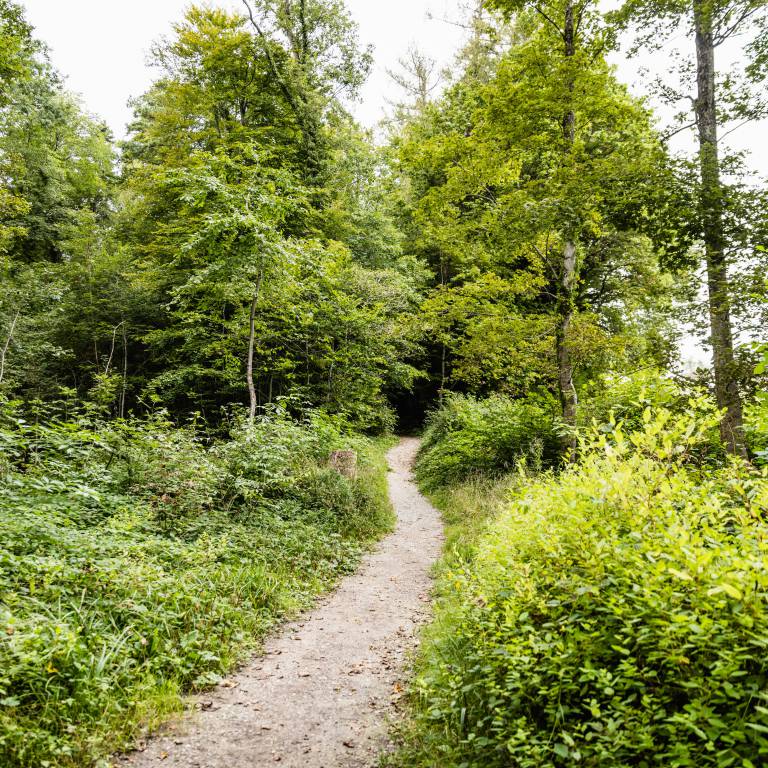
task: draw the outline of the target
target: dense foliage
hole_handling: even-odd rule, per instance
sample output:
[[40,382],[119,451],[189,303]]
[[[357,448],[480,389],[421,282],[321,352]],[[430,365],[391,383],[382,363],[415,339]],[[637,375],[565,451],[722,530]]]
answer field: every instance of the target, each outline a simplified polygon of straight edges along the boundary
[[362,547],[392,524],[380,448],[359,438],[352,443],[361,455],[359,480],[350,481],[324,466],[328,450],[351,443],[320,414],[299,426],[277,412],[250,426],[234,425],[230,441],[205,444],[192,428],[176,429],[160,415],[147,421],[111,424],[80,417],[38,423],[36,416],[7,406],[2,414],[3,478],[0,500],[4,536],[0,547],[0,632],[0,763],[19,766],[84,765],[130,741],[137,727],[178,708],[182,691],[211,685],[260,640],[277,618],[308,603],[311,597],[354,566]]
[[258,2],[256,12],[273,20],[256,35],[245,15],[192,6],[171,36],[154,47],[151,57],[161,75],[149,92],[135,101],[135,118],[117,164],[116,149],[106,128],[88,116],[66,91],[16,6],[4,2],[2,35],[27,58],[7,71],[7,100],[0,110],[2,301],[0,305],[0,387],[6,395],[54,399],[66,388],[121,417],[160,404],[181,420],[194,410],[214,425],[230,403],[248,402],[253,410],[288,395],[297,408],[318,407],[374,432],[393,426],[393,416],[385,392],[409,388],[417,373],[411,362],[417,336],[406,320],[418,305],[425,272],[413,259],[404,257],[381,190],[379,154],[343,108],[341,95],[353,96],[368,69],[367,54],[359,50],[355,26],[340,4],[318,0],[306,21],[307,51],[295,50],[287,33],[300,11]]
[[464,480],[473,475],[493,476],[508,472],[521,462],[526,462],[536,469],[556,464],[559,454],[559,424],[555,399],[544,395],[515,400],[499,395],[482,400],[467,396],[453,395],[428,418],[417,467],[417,477],[426,489],[431,490]]
[[[417,716],[402,759],[408,765],[755,765],[766,761],[764,525],[768,455],[767,326],[768,193],[744,154],[729,153],[726,139],[740,123],[766,117],[766,0],[629,0],[609,14],[589,0],[486,0],[469,4],[465,44],[440,80],[428,55],[413,47],[394,79],[406,92],[379,143],[349,113],[374,62],[342,0],[245,0],[234,9],[194,3],[148,54],[156,80],[132,101],[133,118],[122,143],[69,92],[17,1],[0,0],[0,761],[5,766],[91,765],[175,708],[183,692],[212,684],[280,618],[331,584],[390,523],[378,435],[427,425],[416,477],[446,511],[449,545],[440,572],[441,609],[420,663]],[[656,88],[681,121],[665,128],[647,100],[632,95],[610,63],[622,40],[651,51],[672,32],[689,47]],[[693,371],[681,359],[691,331],[707,338],[713,366]],[[357,449],[362,474],[352,481],[327,468],[333,448]],[[692,107],[697,131],[695,159],[671,151]],[[725,71],[715,53],[724,42],[741,47],[739,71]]]
[[738,462],[716,469],[699,459],[718,418],[647,409],[639,431],[601,433],[583,447],[579,465],[557,476],[518,477],[477,547],[442,575],[443,602],[420,663],[414,691],[418,706],[417,724],[402,764],[438,766],[534,766],[713,765],[760,765],[768,752],[765,645],[768,632],[765,516],[768,509],[768,477]]

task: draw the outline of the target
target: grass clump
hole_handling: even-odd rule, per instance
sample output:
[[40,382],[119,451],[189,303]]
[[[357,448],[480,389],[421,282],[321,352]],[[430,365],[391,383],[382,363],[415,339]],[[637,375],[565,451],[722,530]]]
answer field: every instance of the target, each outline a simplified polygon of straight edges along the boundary
[[702,418],[693,412],[676,416],[663,409],[643,413],[641,428],[626,436],[620,425],[583,445],[580,464],[555,475],[548,473],[517,484],[483,533],[471,558],[445,571],[440,584],[445,597],[423,648],[413,693],[417,710],[398,765],[458,768],[601,766],[759,766],[768,760],[768,486],[768,476],[742,464],[710,465],[703,449],[717,416]]
[[[130,744],[140,727],[150,725],[180,707],[182,692],[211,686],[251,650],[280,617],[303,606],[354,566],[366,544],[390,528],[394,519],[386,497],[384,443],[346,437],[332,424],[316,416],[299,425],[276,413],[234,431],[230,441],[210,444],[190,429],[175,427],[163,420],[105,425],[82,419],[32,424],[20,412],[6,408],[0,433],[5,456],[0,501],[0,766],[36,767],[97,765],[108,753]],[[360,478],[353,482],[324,467],[329,450],[352,446],[360,452]]]

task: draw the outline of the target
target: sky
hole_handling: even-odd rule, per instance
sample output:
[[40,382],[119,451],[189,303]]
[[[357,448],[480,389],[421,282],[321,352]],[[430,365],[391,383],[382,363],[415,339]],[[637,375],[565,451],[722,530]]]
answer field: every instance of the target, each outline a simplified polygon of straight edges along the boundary
[[[81,95],[87,109],[107,121],[117,137],[122,138],[131,113],[127,103],[129,97],[140,95],[148,88],[156,74],[145,62],[152,42],[171,32],[173,21],[179,21],[190,0],[131,0],[130,4],[111,0],[22,0],[28,19],[36,28],[36,35],[49,45],[53,64],[67,79],[68,88]],[[361,95],[363,101],[352,106],[358,120],[372,128],[384,115],[388,100],[396,99],[398,94],[386,73],[387,68],[396,68],[398,58],[404,55],[410,43],[416,43],[441,64],[448,64],[461,42],[463,32],[459,27],[441,20],[458,18],[458,0],[347,0],[347,6],[359,24],[361,41],[375,46],[376,66]],[[221,5],[242,8],[231,0],[221,0]]]

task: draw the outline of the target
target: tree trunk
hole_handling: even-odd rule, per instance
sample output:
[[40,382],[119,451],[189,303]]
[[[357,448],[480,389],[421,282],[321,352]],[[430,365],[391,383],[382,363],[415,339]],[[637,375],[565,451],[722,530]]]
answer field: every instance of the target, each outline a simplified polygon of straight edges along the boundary
[[444,399],[446,376],[446,367],[447,347],[444,341],[442,345],[441,362],[441,375],[439,395],[439,405],[442,406]]
[[[576,281],[576,246],[572,234],[568,233],[563,247],[558,292],[558,324],[556,334],[556,346],[558,370],[558,386],[562,410],[563,421],[570,432],[563,439],[563,448],[570,453],[571,460],[575,459],[577,409],[578,401],[573,379],[573,365],[568,335],[574,312],[574,292]],[[575,55],[576,35],[573,3],[566,4],[564,20],[564,38],[566,65],[570,69],[569,60]],[[571,107],[564,114],[562,124],[566,153],[570,155],[575,139],[575,113]],[[574,89],[573,74],[567,70],[567,89],[570,94]]]
[[123,419],[125,416],[125,408],[127,388],[128,368],[128,342],[126,324],[123,320],[122,327],[123,353],[123,366],[122,385],[119,406],[119,418]]
[[693,0],[693,7],[697,61],[697,95],[695,109],[699,140],[699,157],[701,181],[700,214],[708,278],[709,309],[716,399],[719,408],[724,409],[725,413],[720,425],[721,438],[730,453],[746,457],[742,409],[734,358],[732,330],[730,314],[730,291],[726,260],[726,242],[723,231],[723,201],[718,152],[713,25],[711,4],[706,0]]
[[17,311],[12,321],[6,341],[0,353],[0,384],[3,381],[5,372],[7,354],[12,341],[16,325],[20,316],[20,311]]
[[562,281],[559,287],[558,314],[558,324],[556,334],[556,344],[558,371],[558,385],[562,410],[563,423],[570,429],[563,439],[563,448],[570,453],[570,460],[575,459],[576,439],[576,427],[578,399],[573,380],[573,365],[568,336],[574,312],[574,289],[576,274],[576,248],[574,242],[566,242],[563,252]]

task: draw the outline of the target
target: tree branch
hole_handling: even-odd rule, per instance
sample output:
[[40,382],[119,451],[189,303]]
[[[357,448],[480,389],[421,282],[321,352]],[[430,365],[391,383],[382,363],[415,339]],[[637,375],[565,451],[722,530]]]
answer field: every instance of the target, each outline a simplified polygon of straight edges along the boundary
[[721,32],[719,31],[713,35],[713,45],[716,47],[723,43],[735,33],[741,24],[760,10],[759,5],[744,11],[728,28]]
[[667,141],[671,138],[680,133],[684,131],[697,126],[697,122],[693,121],[672,131],[668,133],[663,135],[661,138],[662,141]]
[[565,33],[563,29],[547,14],[538,3],[533,6],[537,13],[538,13],[554,28],[563,39],[565,38]]
[[259,37],[262,41],[266,56],[270,67],[281,91],[285,97],[297,117],[301,120],[301,112],[298,102],[295,97],[284,78],[271,51],[269,38],[266,35],[259,24],[256,20],[248,0],[242,0],[247,10],[250,22]]
[[745,125],[752,122],[752,118],[747,118],[736,125],[724,133],[719,137],[720,142],[729,135]]
[[105,376],[108,376],[114,354],[116,342],[116,338],[117,330],[122,326],[124,321],[122,321],[114,327],[113,331],[111,347],[110,352],[107,363],[105,367]]

